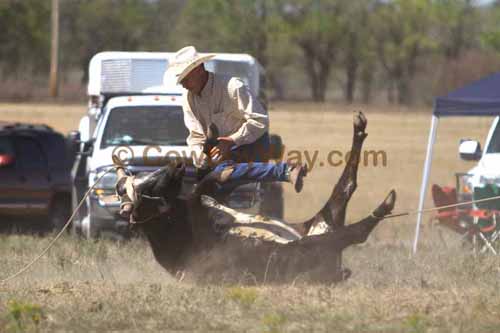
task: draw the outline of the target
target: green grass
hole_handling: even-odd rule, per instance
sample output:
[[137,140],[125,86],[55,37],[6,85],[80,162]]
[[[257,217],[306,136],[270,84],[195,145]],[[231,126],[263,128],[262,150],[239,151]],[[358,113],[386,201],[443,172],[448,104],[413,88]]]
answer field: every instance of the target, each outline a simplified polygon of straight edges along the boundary
[[[489,255],[473,256],[469,248],[461,246],[459,237],[445,230],[442,237],[427,222],[431,216],[425,215],[419,254],[411,258],[410,252],[415,220],[413,216],[383,221],[365,245],[353,247],[344,252],[344,262],[354,273],[347,282],[336,285],[306,285],[298,281],[294,284],[278,286],[203,285],[194,283],[188,276],[180,284],[156,264],[147,245],[139,238],[127,243],[106,241],[91,242],[64,237],[28,272],[5,285],[0,285],[0,332],[22,329],[34,331],[73,331],[78,332],[118,330],[143,331],[191,330],[197,331],[298,332],[308,331],[341,332],[496,332],[500,326],[500,258]],[[387,151],[388,163],[386,167],[361,167],[359,171],[358,188],[349,205],[348,221],[354,221],[370,213],[390,189],[395,188],[398,195],[396,211],[414,210],[416,206],[430,118],[430,109],[411,113],[406,109],[340,105],[289,104],[275,106],[271,113],[272,132],[282,135],[287,149],[304,150],[319,150],[320,156],[332,149],[343,150],[349,148],[352,134],[352,110],[362,109],[369,120],[366,149]],[[439,129],[431,181],[441,184],[453,184],[453,172],[468,170],[473,164],[460,161],[457,156],[458,141],[462,136],[485,140],[490,119],[457,119],[442,120]],[[289,186],[285,188],[286,218],[290,221],[300,221],[311,216],[324,203],[342,168],[323,167],[314,169],[308,176],[302,194],[295,194]],[[84,106],[13,104],[0,104],[0,119],[45,122],[64,132],[77,127],[79,117],[86,111]],[[48,238],[12,235],[0,237],[0,279],[8,276],[26,264],[50,242]],[[429,196],[425,205],[432,206]]]
[[[107,240],[92,242],[65,237],[39,262],[27,273],[0,287],[0,331],[39,331],[70,330],[79,332],[116,330],[149,331],[167,330],[277,332],[322,331],[369,332],[417,332],[440,331],[472,332],[493,331],[500,323],[500,258],[488,255],[475,256],[452,234],[445,233],[446,245],[437,237],[435,230],[425,230],[423,246],[418,256],[411,259],[406,241],[397,246],[371,240],[361,246],[355,246],[345,252],[345,265],[353,270],[353,276],[346,282],[336,285],[308,285],[300,282],[290,285],[262,285],[248,286],[215,284],[207,285],[194,283],[189,277],[179,283],[155,263],[147,244],[139,238],[123,244]],[[30,236],[0,236],[0,262],[2,278],[14,272],[31,259],[48,243],[49,239]]]

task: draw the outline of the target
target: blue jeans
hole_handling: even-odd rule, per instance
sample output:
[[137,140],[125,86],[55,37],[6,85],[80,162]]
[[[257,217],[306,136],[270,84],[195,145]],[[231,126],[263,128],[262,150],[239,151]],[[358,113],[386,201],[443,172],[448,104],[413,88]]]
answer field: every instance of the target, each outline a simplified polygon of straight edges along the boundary
[[232,172],[226,181],[244,183],[257,181],[260,182],[288,181],[287,171],[288,167],[287,163],[268,163],[262,162],[240,163],[236,163],[232,161],[225,161],[218,165],[217,165],[213,171],[220,173],[227,168],[233,168]]
[[287,181],[288,179],[286,172],[288,168],[287,163],[268,163],[270,151],[269,133],[265,133],[253,143],[232,148],[230,160],[227,160],[216,166],[214,170],[219,173],[226,168],[231,166],[233,170],[227,181],[242,183],[254,182],[255,181],[262,182]]

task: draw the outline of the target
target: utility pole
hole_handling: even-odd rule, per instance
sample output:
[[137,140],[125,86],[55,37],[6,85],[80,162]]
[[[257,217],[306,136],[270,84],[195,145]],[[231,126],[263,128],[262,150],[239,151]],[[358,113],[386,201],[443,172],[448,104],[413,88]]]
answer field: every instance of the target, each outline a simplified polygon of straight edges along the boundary
[[50,96],[54,98],[58,96],[58,65],[59,31],[59,0],[52,0],[51,17],[51,57],[50,76],[50,80],[49,84],[50,88]]

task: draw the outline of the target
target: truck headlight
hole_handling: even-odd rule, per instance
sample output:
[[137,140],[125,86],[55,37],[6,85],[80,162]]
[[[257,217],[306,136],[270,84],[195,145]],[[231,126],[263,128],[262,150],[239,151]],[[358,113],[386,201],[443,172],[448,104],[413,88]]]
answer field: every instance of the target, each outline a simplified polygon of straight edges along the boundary
[[[117,181],[117,175],[115,171],[111,171],[104,175],[98,182],[94,187],[94,193],[98,195],[107,195],[114,194],[115,190],[115,186]],[[105,171],[101,171],[96,173],[94,180],[95,181],[101,177]]]

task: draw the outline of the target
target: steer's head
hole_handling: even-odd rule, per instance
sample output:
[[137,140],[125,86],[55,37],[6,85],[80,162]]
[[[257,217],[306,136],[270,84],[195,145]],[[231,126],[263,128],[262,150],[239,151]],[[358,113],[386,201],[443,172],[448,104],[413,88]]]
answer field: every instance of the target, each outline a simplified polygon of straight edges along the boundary
[[144,177],[126,176],[123,170],[118,170],[118,181],[116,185],[116,190],[121,202],[120,213],[123,217],[129,219],[130,223],[144,223],[152,220],[164,214],[169,214],[174,206],[178,196],[181,191],[183,177],[185,168],[183,164],[168,165]]

